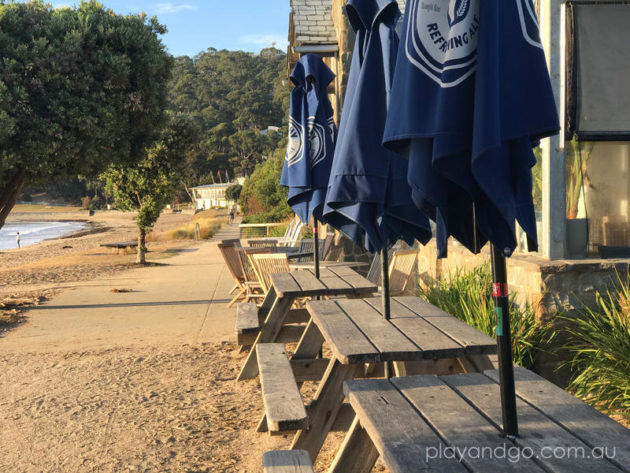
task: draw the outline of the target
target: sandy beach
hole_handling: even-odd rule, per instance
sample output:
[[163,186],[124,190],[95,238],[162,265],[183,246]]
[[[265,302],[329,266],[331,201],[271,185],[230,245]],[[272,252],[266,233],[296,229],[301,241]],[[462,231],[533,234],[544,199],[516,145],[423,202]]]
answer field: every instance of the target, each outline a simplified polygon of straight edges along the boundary
[[[133,219],[135,214],[116,211],[98,211],[91,218],[86,211],[75,208],[32,206],[17,206],[8,221],[13,222],[38,221],[67,221],[80,222],[86,225],[85,230],[57,239],[45,241],[20,249],[0,250],[0,301],[8,297],[22,299],[32,297],[49,297],[57,291],[99,277],[111,275],[134,266],[134,254],[118,254],[99,246],[103,243],[135,240],[137,236],[137,228]],[[164,212],[154,229],[154,239],[164,232],[191,221],[192,213],[168,213]],[[180,247],[186,243],[179,241],[149,243],[149,260],[163,258],[168,250]]]

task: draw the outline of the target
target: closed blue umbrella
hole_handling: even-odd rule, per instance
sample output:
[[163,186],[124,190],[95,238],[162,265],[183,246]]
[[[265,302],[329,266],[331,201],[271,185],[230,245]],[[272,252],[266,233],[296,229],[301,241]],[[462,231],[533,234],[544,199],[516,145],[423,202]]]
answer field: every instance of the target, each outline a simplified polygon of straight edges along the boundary
[[505,257],[511,255],[516,246],[515,227],[518,221],[535,247],[536,227],[532,197],[531,167],[536,163],[532,149],[540,138],[554,134],[560,129],[532,0],[439,0],[428,3],[421,0],[408,0],[402,44],[399,52],[384,140],[386,145],[409,158],[409,179],[417,206],[436,222],[438,253],[445,257],[448,237],[453,236],[471,250],[476,251],[487,241],[492,242],[493,277],[504,419],[504,432],[516,437],[517,427],[509,320]]
[[424,243],[431,238],[430,226],[427,218],[416,208],[411,199],[411,190],[407,182],[407,161],[383,147],[382,141],[399,39],[395,27],[401,16],[396,0],[349,0],[346,8],[349,20],[356,33],[356,38],[338,138],[326,201],[324,220],[361,246],[371,251],[378,251],[399,239],[403,239],[410,243],[416,239]]
[[295,86],[290,96],[289,139],[287,152],[281,177],[280,184],[289,187],[288,203],[303,222],[308,223],[312,214],[320,221],[332,163],[336,133],[332,107],[328,98],[327,87],[336,77],[319,56],[308,53],[298,61],[291,74],[291,80]]
[[[298,61],[291,74],[291,80],[295,86],[290,95],[289,138],[287,151],[281,176],[280,184],[289,188],[287,202],[302,221],[307,225],[312,215],[317,220],[321,221],[332,161],[336,136],[336,128],[333,115],[333,110],[329,100],[327,90],[335,76],[318,55],[307,54]],[[314,227],[315,259],[316,274],[319,278],[317,223]]]

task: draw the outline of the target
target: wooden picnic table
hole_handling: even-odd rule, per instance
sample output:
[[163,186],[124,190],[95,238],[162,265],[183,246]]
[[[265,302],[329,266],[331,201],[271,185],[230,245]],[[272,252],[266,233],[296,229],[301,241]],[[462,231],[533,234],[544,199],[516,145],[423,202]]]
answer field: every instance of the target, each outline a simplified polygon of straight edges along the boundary
[[440,376],[411,376],[398,378],[353,380],[345,383],[344,391],[357,416],[328,473],[369,473],[379,454],[391,473],[437,472],[442,473],[474,472],[483,473],[521,472],[526,473],[607,473],[630,472],[630,431],[570,394],[528,370],[516,366],[515,370],[519,434],[514,443],[501,435],[500,427],[502,422],[499,377],[497,370],[475,373]]
[[121,250],[127,250],[138,247],[138,241],[136,240],[134,241],[116,242],[100,244],[100,247],[107,248],[114,250],[116,253],[120,253]]
[[495,340],[418,297],[404,296],[391,299],[391,320],[385,320],[382,315],[381,298],[324,300],[308,302],[306,307],[312,319],[295,353],[301,357],[303,351],[313,354],[318,347],[311,346],[305,351],[303,345],[308,338],[315,339],[315,335],[307,336],[310,332],[318,332],[333,353],[308,412],[309,427],[297,432],[290,448],[307,450],[314,461],[335,421],[343,402],[343,382],[364,375],[364,365],[395,361],[396,374],[405,376],[408,365],[404,362],[415,362],[413,367],[425,373],[477,371],[479,359],[495,353],[497,349]]
[[[369,266],[369,263],[363,262],[342,262],[324,261],[320,261],[320,268],[336,268],[345,267],[354,268],[366,266]],[[314,270],[314,262],[289,263],[290,270],[294,270],[298,269],[300,270],[309,269]]]
[[[289,255],[296,252],[298,248],[288,247],[274,247],[276,248],[271,248],[273,252],[277,253],[281,253]],[[255,249],[260,249],[260,247],[256,247],[245,246],[235,248],[239,251],[243,251]]]
[[[316,278],[312,270],[304,270],[273,274],[270,276],[272,285],[259,310],[266,317],[239,375],[238,380],[250,379],[257,376],[259,372],[257,361],[256,346],[260,343],[268,343],[276,341],[279,333],[292,306],[296,299],[307,297],[324,297],[345,296],[356,297],[367,296],[377,291],[377,286],[360,275],[350,268],[345,266],[341,267],[322,268],[320,272],[320,279]],[[321,343],[321,339],[315,333],[313,344]],[[309,352],[307,356],[314,358],[314,353]]]

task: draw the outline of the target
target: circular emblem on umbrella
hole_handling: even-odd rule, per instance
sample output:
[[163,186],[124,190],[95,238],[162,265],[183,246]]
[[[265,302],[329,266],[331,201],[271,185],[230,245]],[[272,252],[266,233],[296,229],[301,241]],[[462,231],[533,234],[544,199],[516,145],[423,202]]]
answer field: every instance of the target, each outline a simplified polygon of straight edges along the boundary
[[291,117],[290,116],[289,121],[288,144],[287,151],[285,159],[290,167],[302,160],[303,155],[304,130],[301,124]]
[[325,140],[326,131],[323,126],[315,122],[316,118],[312,116],[308,118],[309,136],[309,157],[311,162],[311,166],[314,166],[323,161],[326,156],[326,138]]
[[406,55],[409,61],[442,87],[454,87],[474,73],[476,67],[477,37],[479,25],[479,0],[410,0],[407,8],[411,9],[408,16],[407,33],[405,41]]
[[516,0],[522,32],[526,42],[535,47],[543,49],[540,39],[539,27],[538,22],[532,1],[533,0]]

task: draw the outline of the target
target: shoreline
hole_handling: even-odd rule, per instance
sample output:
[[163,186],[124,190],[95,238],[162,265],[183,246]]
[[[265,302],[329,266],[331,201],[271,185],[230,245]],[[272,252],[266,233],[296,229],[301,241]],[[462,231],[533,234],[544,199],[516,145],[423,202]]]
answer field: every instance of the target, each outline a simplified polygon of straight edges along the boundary
[[[135,266],[135,253],[116,254],[105,250],[100,245],[107,242],[136,240],[138,231],[134,219],[135,213],[126,213],[115,211],[98,212],[89,220],[85,218],[84,211],[68,209],[61,211],[48,212],[44,209],[36,212],[17,212],[11,216],[10,222],[41,221],[56,221],[79,222],[86,224],[86,228],[55,238],[46,239],[29,246],[0,251],[0,299],[9,296],[38,296],[44,291],[57,290],[110,275]],[[190,221],[193,215],[163,213],[154,228],[153,233],[158,234],[178,227]],[[165,258],[167,249],[196,244],[195,241],[182,241],[149,242],[148,260]]]

